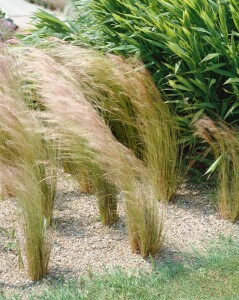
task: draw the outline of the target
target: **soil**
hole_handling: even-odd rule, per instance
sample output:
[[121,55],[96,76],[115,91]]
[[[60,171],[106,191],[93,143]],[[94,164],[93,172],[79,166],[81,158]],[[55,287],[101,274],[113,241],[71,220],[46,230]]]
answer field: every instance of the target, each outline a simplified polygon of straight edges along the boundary
[[[99,220],[96,198],[92,195],[81,194],[76,183],[69,174],[62,174],[58,184],[58,189],[54,213],[53,239],[53,245],[50,262],[49,273],[43,281],[36,283],[31,282],[28,278],[26,269],[19,269],[16,240],[6,236],[6,232],[0,231],[0,293],[16,293],[25,296],[31,291],[40,292],[46,283],[50,283],[70,277],[77,277],[94,273],[102,273],[115,267],[131,272],[142,270],[149,271],[153,268],[149,259],[145,259],[131,251],[127,235],[123,205],[121,200],[119,206],[119,221],[110,228],[102,225]],[[183,184],[173,202],[166,208],[162,206],[164,218],[165,238],[163,249],[155,258],[155,263],[159,264],[169,257],[176,259],[182,254],[190,252],[194,249],[203,252],[210,242],[217,240],[220,235],[237,239],[239,232],[239,226],[221,219],[216,211],[211,190],[201,186]],[[12,197],[0,202],[0,228],[4,228],[10,233],[15,233],[20,245],[24,264],[26,268],[26,260],[24,252],[24,246],[23,231],[19,208],[16,199]],[[163,217],[161,212],[159,217]]]

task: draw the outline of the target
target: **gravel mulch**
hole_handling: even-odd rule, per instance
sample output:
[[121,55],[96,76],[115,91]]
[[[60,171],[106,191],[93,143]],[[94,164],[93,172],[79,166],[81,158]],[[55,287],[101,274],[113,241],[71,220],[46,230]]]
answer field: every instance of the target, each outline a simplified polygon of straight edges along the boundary
[[[151,271],[150,261],[132,253],[128,241],[124,220],[124,213],[122,203],[119,210],[120,220],[110,228],[102,226],[99,220],[96,200],[94,196],[79,193],[76,184],[69,175],[63,175],[58,184],[58,191],[54,216],[53,246],[50,263],[49,275],[40,283],[32,283],[28,278],[25,270],[19,270],[17,252],[8,245],[10,241],[3,232],[0,232],[0,292],[11,293],[19,293],[26,296],[30,291],[41,291],[43,284],[64,278],[104,272],[118,266],[125,270],[140,270]],[[193,186],[184,184],[179,191],[174,202],[170,204],[164,214],[166,238],[162,252],[156,258],[157,264],[169,256],[177,258],[178,254],[192,251],[192,247],[202,252],[210,241],[217,239],[219,235],[230,236],[237,239],[239,235],[239,226],[220,219],[210,200],[209,190],[198,190]],[[23,232],[19,217],[19,209],[15,198],[11,198],[0,202],[0,227],[6,228],[10,232],[14,229],[21,247],[23,244]],[[22,254],[24,263],[26,264],[24,252]]]

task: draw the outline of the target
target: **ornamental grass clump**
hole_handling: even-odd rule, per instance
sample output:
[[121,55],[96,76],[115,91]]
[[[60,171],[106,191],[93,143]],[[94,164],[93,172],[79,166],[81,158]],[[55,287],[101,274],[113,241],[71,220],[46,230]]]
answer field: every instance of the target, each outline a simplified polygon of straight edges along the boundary
[[51,245],[49,231],[49,226],[51,222],[55,191],[55,153],[48,141],[44,140],[41,134],[42,126],[39,120],[33,112],[28,109],[24,101],[20,84],[21,78],[17,73],[15,64],[8,54],[1,53],[0,62],[0,82],[1,84],[0,93],[0,178],[4,185],[10,193],[16,196],[19,201],[24,222],[25,240],[25,244],[29,277],[34,281],[41,279],[48,271],[48,266],[51,249]]
[[[97,178],[102,177],[101,172],[97,165],[91,162],[91,155],[84,150],[84,147],[79,146],[79,152],[81,160],[74,160],[69,154],[70,150],[65,151],[62,145],[60,156],[61,162],[64,170],[72,175],[78,181],[81,192],[94,192],[98,198],[100,217],[104,225],[110,225],[116,222],[118,218],[116,211],[117,205],[116,189],[113,189],[113,185],[106,180],[100,180]],[[47,108],[41,98],[38,88],[34,83],[36,79],[33,74],[33,79],[28,75],[29,71],[23,65],[27,66],[27,65],[23,58],[24,56],[28,57],[27,53],[33,51],[29,48],[22,48],[14,51],[14,52],[19,62],[19,66],[22,70],[22,80],[21,82],[24,88],[25,101],[30,109],[44,112]],[[115,204],[112,207],[114,211],[110,211],[111,208],[110,201]],[[35,69],[30,72],[37,75],[37,71]],[[58,151],[58,145],[55,145],[55,151]],[[62,68],[63,74],[60,76],[64,76],[64,70]],[[103,185],[101,189],[100,183]],[[61,143],[60,138],[58,143]],[[54,144],[54,139],[52,141]],[[105,207],[105,210],[102,208]],[[66,131],[67,125],[65,129]]]
[[[49,138],[59,140],[60,150],[67,162],[67,155],[70,162],[74,161],[80,165],[84,162],[84,169],[89,169],[94,174],[100,174],[101,178],[111,183],[124,193],[127,221],[129,237],[133,251],[138,251],[143,256],[156,253],[161,246],[163,237],[162,232],[162,222],[159,215],[158,199],[152,191],[152,187],[150,181],[149,169],[146,167],[144,162],[137,158],[133,151],[116,140],[110,129],[96,110],[85,97],[79,79],[72,76],[72,74],[62,63],[58,63],[48,55],[36,50],[31,50],[27,57],[23,57],[24,61],[23,65],[31,78],[35,83],[41,96],[40,100],[47,110],[41,113],[47,121],[55,125],[56,131],[53,135],[50,131]],[[110,203],[109,208],[115,213],[115,203]],[[69,49],[66,54],[68,55]]]
[[127,147],[133,150],[135,156],[144,162],[149,171],[151,183],[159,200],[168,201],[173,197],[178,186],[182,172],[181,156],[179,149],[179,129],[175,120],[168,106],[163,102],[159,93],[150,75],[139,61],[125,60],[119,57],[112,55],[104,56],[96,52],[68,45],[59,45],[56,47],[48,49],[49,54],[59,63],[63,65],[70,73],[74,79],[76,85],[80,87],[84,96],[95,108],[105,121],[118,141]]
[[239,218],[239,136],[237,130],[220,121],[216,123],[208,118],[202,118],[195,124],[197,134],[207,142],[211,147],[216,159],[214,163],[208,171],[213,171],[217,166],[218,170],[218,188],[217,197],[219,213],[223,218],[228,219],[235,223]]

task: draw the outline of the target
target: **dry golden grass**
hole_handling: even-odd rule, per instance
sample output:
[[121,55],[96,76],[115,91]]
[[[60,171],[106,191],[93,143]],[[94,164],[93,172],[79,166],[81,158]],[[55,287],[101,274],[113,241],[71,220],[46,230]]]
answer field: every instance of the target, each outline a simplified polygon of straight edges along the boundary
[[114,223],[118,220],[117,205],[118,199],[117,201],[117,196],[118,192],[117,189],[114,184],[110,182],[104,178],[104,174],[103,172],[99,172],[97,173],[94,171],[91,176],[91,184],[94,194],[97,196],[98,200],[99,214],[100,212],[101,221],[103,225],[110,225]]
[[24,94],[19,84],[20,80],[13,59],[10,59],[5,53],[0,53],[0,86],[1,84],[0,94],[0,178],[7,190],[18,198],[22,211],[24,222],[26,252],[28,263],[28,274],[33,281],[41,279],[47,273],[50,254],[50,241],[48,233],[48,228],[51,221],[54,200],[55,184],[55,152],[47,141],[44,141],[41,134],[42,126],[35,114],[27,108],[24,99]]
[[89,177],[90,177],[88,173],[87,175],[87,171],[82,169],[79,174],[77,179],[78,181],[80,186],[81,192],[88,194],[94,193],[93,192],[93,190],[92,183]]
[[239,219],[239,140],[238,131],[221,121],[216,123],[208,118],[202,118],[195,124],[197,134],[207,142],[211,147],[216,159],[216,164],[218,164],[218,196],[217,194],[219,212],[222,217],[230,220],[233,222]]
[[[61,153],[61,157],[65,171],[70,174],[78,181],[81,192],[86,193],[91,193],[95,194],[98,200],[98,204],[99,212],[102,224],[108,226],[114,223],[118,220],[117,207],[117,191],[114,185],[105,178],[104,179],[104,174],[100,169],[95,161],[94,154],[88,155],[86,154],[87,148],[84,141],[81,139],[75,139],[76,142],[75,145],[76,148],[74,156],[75,157],[77,152],[77,157],[72,161],[72,151],[69,151],[69,149],[65,149],[63,144]],[[77,142],[79,143],[77,146]]]
[[153,254],[158,250],[161,245],[162,237],[162,223],[159,218],[158,204],[157,199],[152,191],[150,180],[149,170],[142,161],[137,158],[134,153],[116,140],[111,131],[89,102],[85,98],[80,84],[63,65],[57,63],[47,55],[37,50],[31,50],[27,57],[23,57],[24,61],[23,65],[28,74],[30,74],[30,80],[34,81],[40,95],[41,104],[45,106],[46,110],[43,114],[46,120],[50,123],[55,125],[57,130],[50,138],[60,141],[60,152],[64,154],[63,160],[74,161],[79,167],[83,165],[83,169],[89,169],[95,174],[102,172],[104,179],[111,182],[124,192],[125,196],[128,229],[133,251],[139,251],[144,257],[149,253]]
[[59,45],[48,49],[49,54],[69,71],[72,78],[74,78],[74,84],[80,88],[84,96],[95,108],[104,119],[119,142],[133,150],[136,156],[144,162],[150,172],[150,181],[159,200],[168,201],[172,198],[176,191],[182,175],[182,168],[178,142],[179,129],[167,105],[163,102],[159,93],[154,84],[150,75],[139,62],[132,62],[113,55],[104,56],[94,51],[66,45]]

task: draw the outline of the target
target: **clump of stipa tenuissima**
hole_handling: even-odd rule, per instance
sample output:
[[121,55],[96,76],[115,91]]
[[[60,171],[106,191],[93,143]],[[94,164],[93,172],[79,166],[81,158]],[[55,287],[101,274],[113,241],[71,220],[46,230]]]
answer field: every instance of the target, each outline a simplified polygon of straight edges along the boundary
[[51,222],[54,199],[55,187],[55,152],[49,143],[43,139],[41,132],[41,125],[39,120],[32,111],[27,108],[21,86],[21,78],[17,71],[14,59],[5,53],[1,53],[0,64],[0,83],[1,83],[0,96],[0,178],[7,190],[18,198],[21,208],[24,221],[25,241],[26,252],[28,264],[28,273],[30,278],[35,281],[41,279],[48,271],[48,266],[51,248],[48,228]]
[[182,167],[178,141],[179,139],[179,129],[168,106],[163,102],[159,93],[150,75],[139,62],[131,62],[116,56],[112,55],[105,56],[97,52],[72,46],[64,45],[57,45],[57,47],[50,47],[48,51],[55,61],[64,66],[71,74],[74,83],[80,88],[83,95],[96,109],[104,119],[119,142],[134,151],[135,155],[145,163],[149,171],[151,184],[154,188],[155,194],[160,200],[168,201],[172,198],[176,191],[182,175]]
[[[153,254],[159,249],[162,243],[162,222],[160,222],[157,198],[152,191],[149,172],[143,161],[139,160],[133,152],[115,139],[110,129],[85,97],[80,84],[76,85],[76,81],[65,67],[58,63],[48,56],[39,51],[33,50],[24,62],[25,70],[30,74],[35,74],[31,78],[35,83],[41,96],[40,100],[46,108],[44,115],[47,120],[57,128],[57,133],[52,136],[52,139],[60,139],[60,152],[70,159],[68,161],[74,161],[79,166],[85,163],[89,169],[93,172],[100,170],[102,178],[112,183],[124,192],[129,235],[133,251],[139,251],[144,256],[150,253]],[[90,154],[90,160],[83,161]],[[114,204],[111,208],[115,209]]]
[[239,136],[237,130],[227,125],[221,121],[215,122],[208,118],[204,117],[199,120],[195,125],[197,134],[207,142],[211,147],[216,159],[214,164],[218,169],[218,186],[217,199],[219,212],[221,216],[234,222],[239,219]]

